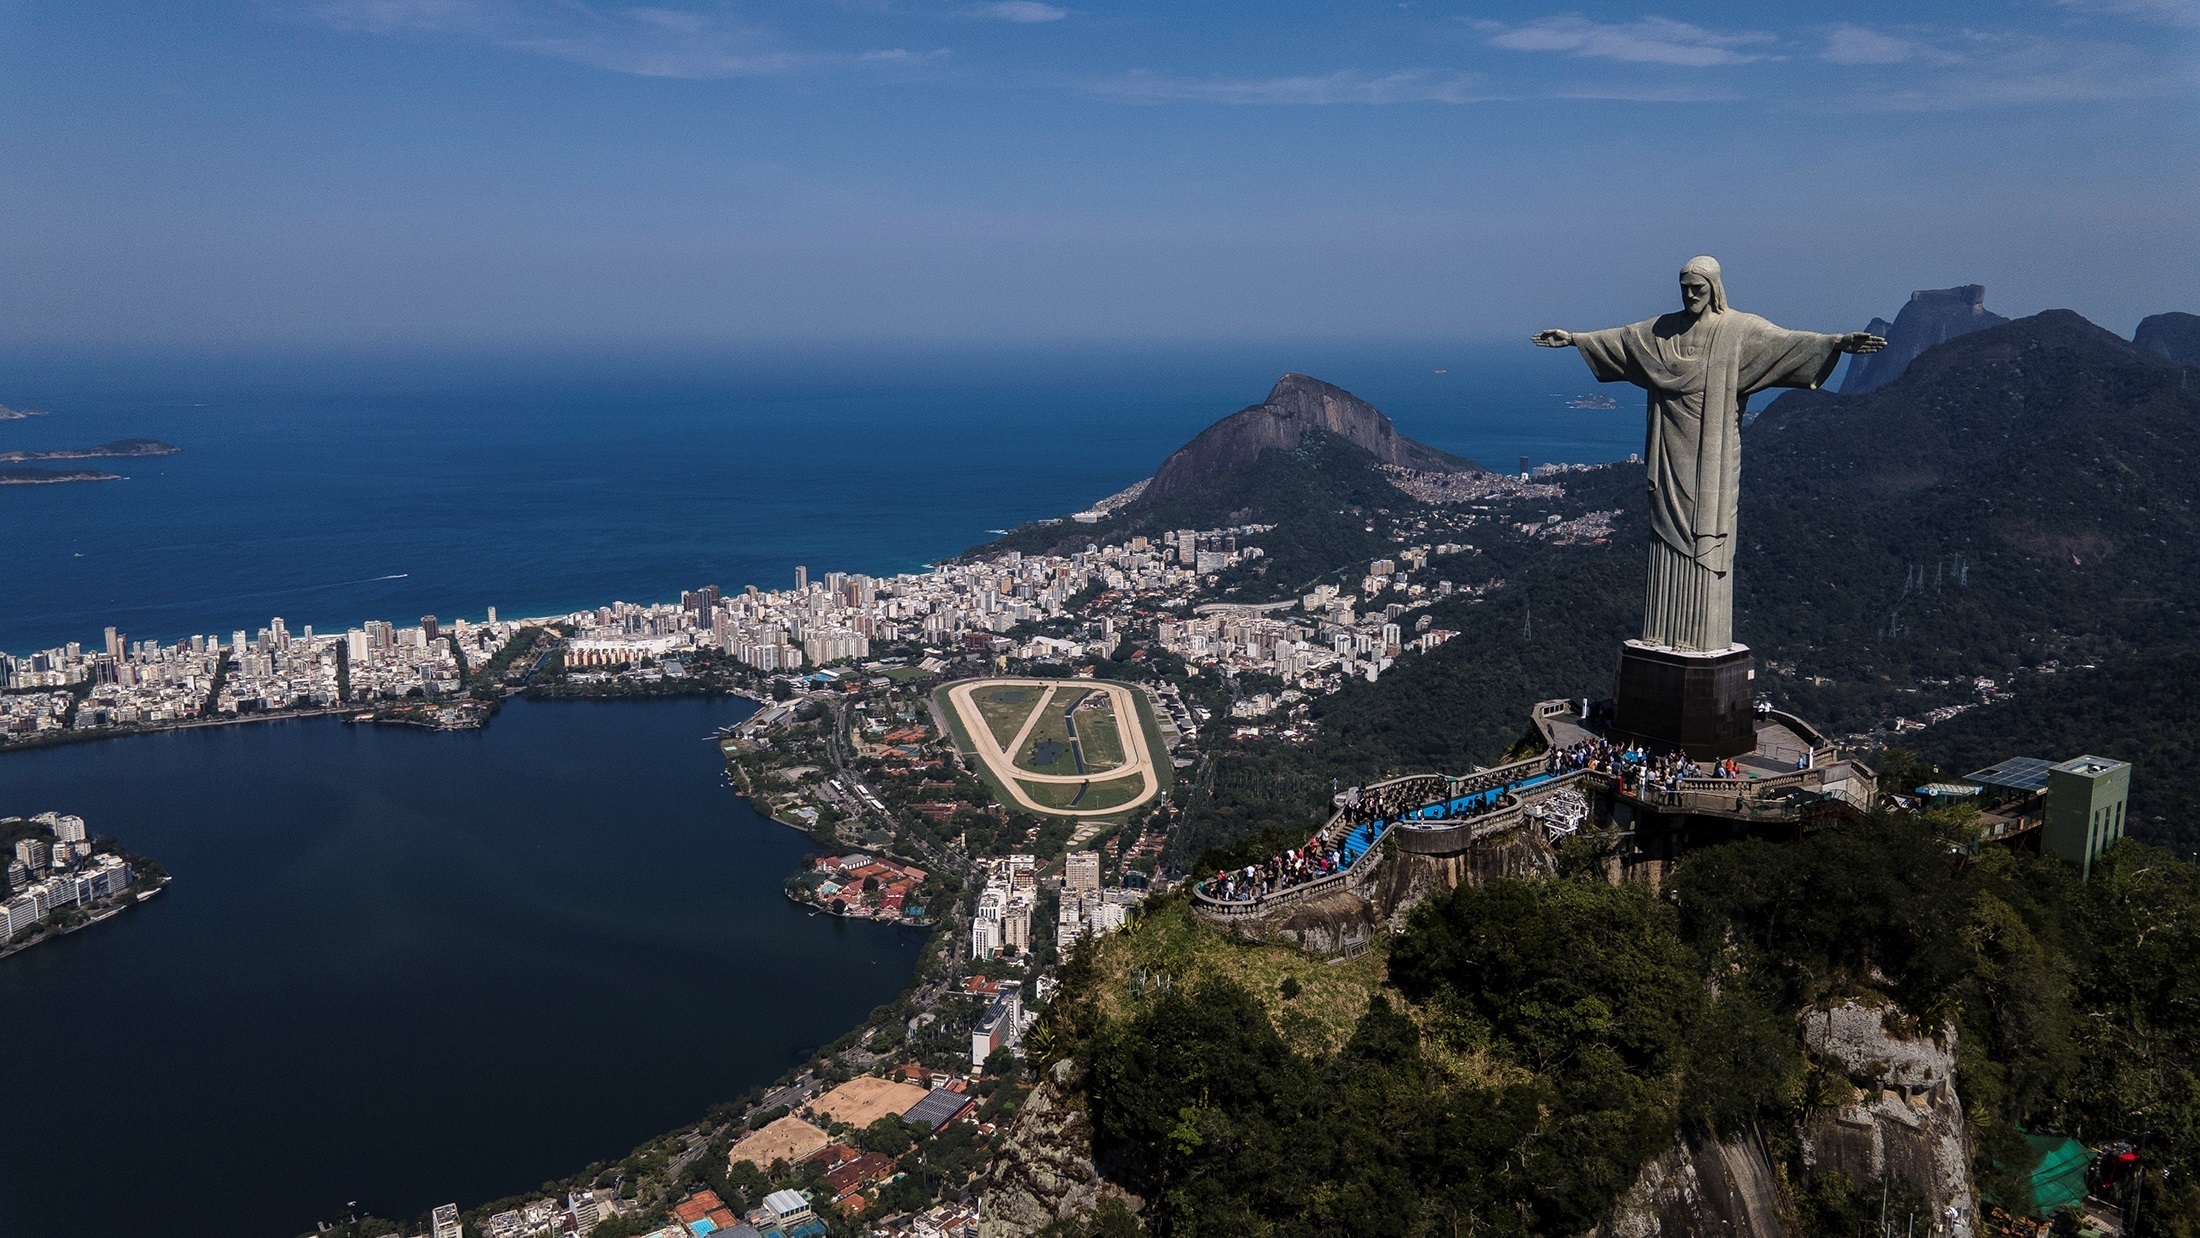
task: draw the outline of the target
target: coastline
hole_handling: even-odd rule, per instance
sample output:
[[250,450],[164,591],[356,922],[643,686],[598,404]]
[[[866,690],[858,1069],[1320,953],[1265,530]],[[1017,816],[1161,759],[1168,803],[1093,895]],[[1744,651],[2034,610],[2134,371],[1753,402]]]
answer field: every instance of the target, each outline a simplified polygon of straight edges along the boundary
[[113,919],[160,892],[165,886],[165,882],[148,890],[134,891],[129,899],[103,904],[97,912],[89,913],[83,922],[65,927],[51,926],[24,940],[0,942],[0,960],[40,944]]

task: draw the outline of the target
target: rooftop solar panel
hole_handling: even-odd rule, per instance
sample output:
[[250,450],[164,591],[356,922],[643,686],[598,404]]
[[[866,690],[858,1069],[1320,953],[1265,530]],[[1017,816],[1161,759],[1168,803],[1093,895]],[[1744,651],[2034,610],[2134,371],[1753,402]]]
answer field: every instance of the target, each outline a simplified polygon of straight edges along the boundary
[[973,1102],[967,1094],[953,1092],[946,1089],[937,1089],[918,1102],[903,1115],[906,1121],[928,1127],[936,1127],[953,1117]]
[[1967,780],[1985,785],[2025,791],[2043,790],[2048,784],[2051,763],[2040,759],[2019,757],[2008,759],[1982,770],[1965,776]]

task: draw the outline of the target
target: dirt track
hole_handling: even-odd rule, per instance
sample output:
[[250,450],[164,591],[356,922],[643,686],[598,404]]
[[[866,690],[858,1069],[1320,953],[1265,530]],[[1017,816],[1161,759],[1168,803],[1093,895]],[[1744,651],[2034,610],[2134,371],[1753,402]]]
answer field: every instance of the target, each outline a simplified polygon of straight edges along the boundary
[[[1123,813],[1149,802],[1159,793],[1160,785],[1132,689],[1120,684],[1089,680],[997,679],[964,681],[948,687],[947,695],[977,754],[1019,808],[1039,814],[1072,817],[1098,817]],[[1011,744],[1003,750],[973,697],[975,691],[997,687],[1028,687],[1048,690],[1067,687],[1080,691],[1098,690],[1107,694],[1114,711],[1126,758],[1123,764],[1094,775],[1043,775],[1019,769],[1013,758],[1045,712],[1054,705],[1054,692],[1044,690]],[[1109,783],[1132,777],[1143,779],[1140,793],[1127,803],[1096,809],[1049,808],[1032,801],[1017,781],[1048,784]]]

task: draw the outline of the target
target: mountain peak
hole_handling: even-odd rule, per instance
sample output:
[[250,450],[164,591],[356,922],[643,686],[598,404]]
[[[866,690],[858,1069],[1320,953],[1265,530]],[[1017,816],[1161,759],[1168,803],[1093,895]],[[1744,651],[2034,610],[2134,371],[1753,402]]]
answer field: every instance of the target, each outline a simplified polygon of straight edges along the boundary
[[1265,400],[1215,422],[1163,462],[1141,498],[1149,501],[1189,492],[1219,473],[1252,464],[1264,450],[1295,450],[1309,433],[1332,434],[1372,453],[1381,463],[1432,472],[1482,472],[1483,466],[1418,442],[1399,433],[1386,415],[1346,390],[1313,377],[1293,372],[1280,377]]
[[2150,316],[2140,321],[2132,342],[2141,349],[2179,365],[2200,365],[2200,316],[2182,312],[2169,312]]
[[1947,340],[2010,321],[1984,308],[1985,286],[1974,284],[1950,288],[1916,290],[1891,323],[1875,317],[1867,330],[1888,340],[1887,348],[1877,354],[1852,356],[1840,389],[1843,395],[1860,394],[1886,385],[1902,374],[1916,358],[1929,349]]

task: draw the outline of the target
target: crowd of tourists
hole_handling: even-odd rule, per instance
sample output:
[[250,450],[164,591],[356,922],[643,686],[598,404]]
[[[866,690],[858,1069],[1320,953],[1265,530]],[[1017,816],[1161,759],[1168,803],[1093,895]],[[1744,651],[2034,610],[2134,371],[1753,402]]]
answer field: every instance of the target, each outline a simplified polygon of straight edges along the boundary
[[1553,751],[1549,768],[1555,773],[1585,770],[1604,773],[1619,779],[1627,791],[1639,796],[1649,791],[1677,794],[1684,779],[1740,780],[1747,776],[1733,757],[1701,764],[1678,752],[1654,752],[1639,743],[1618,744],[1604,738],[1593,738]]
[[[1263,862],[1232,870],[1217,871],[1213,877],[1198,883],[1198,892],[1210,898],[1226,901],[1250,901],[1341,872],[1348,865],[1341,851],[1333,847],[1326,847],[1318,834],[1305,847],[1286,851]],[[1374,832],[1375,827],[1363,824],[1354,833]]]

